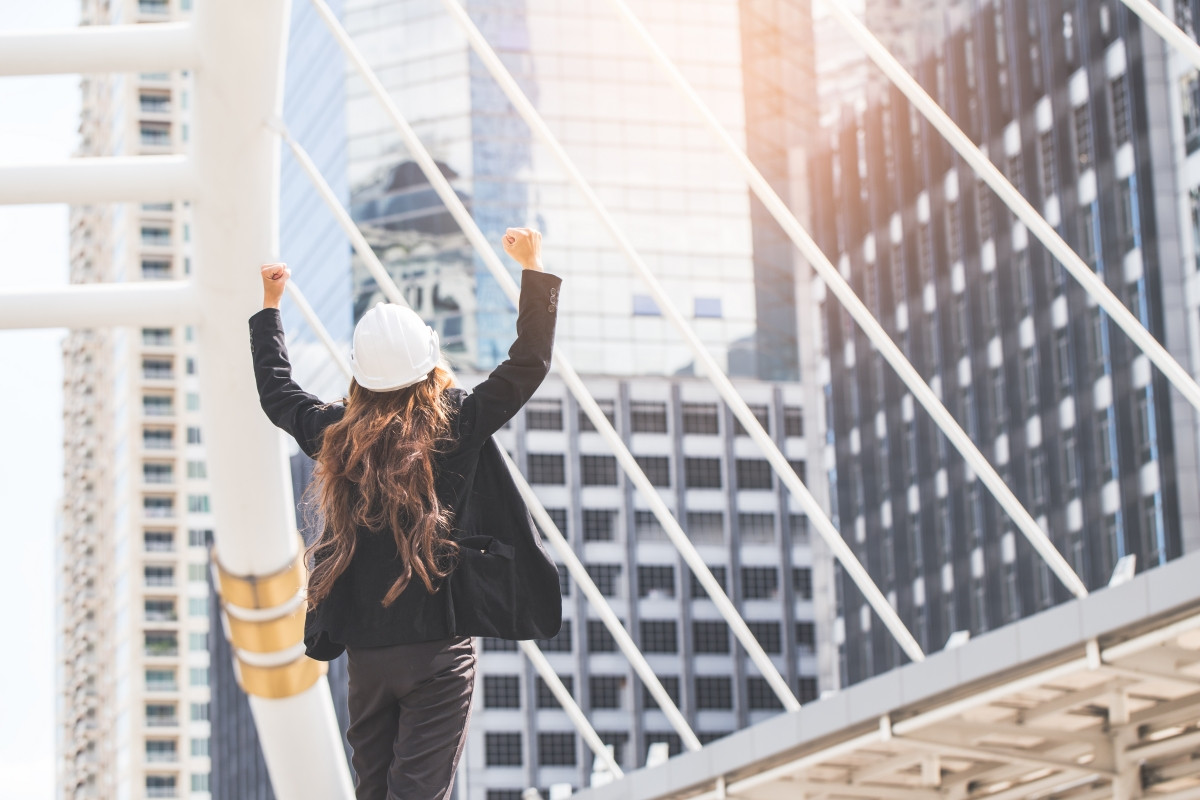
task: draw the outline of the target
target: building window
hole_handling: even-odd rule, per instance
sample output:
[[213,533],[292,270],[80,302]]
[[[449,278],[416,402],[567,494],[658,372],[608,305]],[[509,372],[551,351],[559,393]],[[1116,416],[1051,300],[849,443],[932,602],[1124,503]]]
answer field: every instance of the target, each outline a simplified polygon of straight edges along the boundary
[[143,378],[149,380],[168,380],[173,379],[173,363],[171,359],[155,358],[144,358],[142,361],[142,370]]
[[172,343],[172,329],[168,328],[142,328],[142,342],[144,346],[170,346]]
[[1032,347],[1022,352],[1023,381],[1022,379],[1026,412],[1035,413],[1039,407],[1038,368],[1037,349]]
[[796,647],[809,651],[815,651],[815,627],[813,622],[796,622],[795,627]]
[[206,582],[208,573],[208,566],[205,564],[192,563],[188,564],[189,581],[192,582],[202,583]]
[[645,402],[633,401],[631,405],[631,430],[635,433],[666,433],[668,429],[667,424],[667,411],[666,404],[661,402]]
[[794,543],[802,543],[807,541],[809,536],[809,527],[807,517],[803,514],[788,514],[788,521],[789,528]]
[[731,678],[724,676],[698,676],[695,680],[695,684],[698,710],[715,710],[732,709],[732,683]]
[[[718,405],[714,403],[683,403],[682,410],[683,431],[685,434],[716,435],[719,431],[719,421]],[[1200,194],[1199,189],[1196,194]]]
[[208,702],[190,703],[190,717],[191,721],[210,721],[210,705]]
[[729,630],[727,624],[723,621],[693,621],[693,636],[695,652],[700,653],[730,653],[730,647]]
[[145,707],[145,719],[147,727],[173,727],[179,724],[175,704],[147,704]]
[[[517,641],[501,639],[490,637],[482,637],[482,648],[484,652],[515,652],[519,649]],[[549,649],[543,646],[543,642],[538,642],[539,646],[544,650]],[[566,620],[563,624],[567,624]]]
[[747,624],[750,630],[765,652],[772,654],[782,653],[782,627],[779,622],[765,621],[748,621]]
[[750,710],[782,710],[782,704],[766,679],[752,676],[747,679],[747,703]]
[[1107,408],[1098,412],[1098,428],[1100,464],[1100,473],[1105,476],[1110,476],[1113,470],[1115,456],[1113,442],[1113,427],[1111,417]]
[[724,540],[724,513],[719,511],[711,512],[693,512],[689,511],[686,516],[687,526],[687,534],[692,541],[698,544],[721,544]]
[[1124,73],[1110,81],[1111,104],[1113,119],[1113,129],[1116,148],[1130,141],[1131,136],[1131,120],[1128,91]]
[[149,622],[166,621],[175,621],[177,618],[175,601],[170,599],[146,599],[144,602],[144,619]]
[[678,734],[670,732],[648,732],[645,735],[645,743],[647,748],[654,744],[662,743],[666,743],[668,746],[669,757],[673,757],[682,753],[682,742]]
[[[536,682],[536,704],[537,708],[561,708],[561,705],[548,684],[541,677],[537,677]],[[568,693],[574,696],[573,683],[573,676],[564,676],[560,675],[558,676]]]
[[785,406],[783,410],[784,434],[788,437],[804,437],[804,418],[803,409],[799,407]]
[[625,763],[625,747],[627,746],[630,736],[629,731],[597,731],[597,735],[601,739],[602,743],[613,748],[613,755],[614,759],[619,765]]
[[522,757],[521,736],[520,732],[485,732],[485,766],[522,766]]
[[778,597],[779,587],[778,567],[762,567],[755,566],[741,568],[743,599],[774,599]]
[[556,563],[559,580],[560,594],[563,598],[570,596],[570,575],[564,564]]
[[213,532],[209,529],[191,529],[189,532],[189,547],[210,547],[213,542]]
[[208,608],[207,599],[203,598],[193,598],[188,598],[189,616],[195,618],[208,616]]
[[529,453],[528,458],[529,481],[533,484],[552,485],[565,485],[565,459],[562,454]]
[[1061,390],[1069,391],[1071,379],[1070,343],[1067,328],[1057,330],[1055,337],[1054,347],[1052,351],[1054,375],[1056,383]]
[[[551,639],[538,641],[538,645],[540,649],[546,652],[569,652],[572,650],[571,635],[571,620],[563,620],[559,632]],[[516,642],[511,642],[512,646],[504,649],[517,650]]]
[[[596,402],[601,411],[608,420],[610,424],[615,425],[615,416],[614,403],[612,400],[598,399]],[[591,420],[581,408],[579,415],[579,426],[581,431],[597,431]]]
[[614,638],[602,621],[598,620],[588,620],[587,630],[588,648],[590,652],[617,652],[618,648]]
[[145,779],[145,784],[146,796],[149,798],[171,798],[176,797],[176,777],[172,775],[147,775]]
[[802,677],[798,678],[798,700],[802,703],[807,703],[818,699],[818,683],[816,677]]
[[191,792],[201,792],[205,793],[210,792],[210,773],[193,773],[191,776]]
[[144,582],[147,587],[165,587],[174,585],[174,567],[167,565],[149,565],[144,567]]
[[576,734],[568,732],[538,733],[539,762],[543,766],[574,766],[576,762]]
[[170,280],[173,276],[172,261],[163,259],[143,259],[141,262],[141,272],[143,280]]
[[793,587],[795,593],[798,599],[811,600],[813,595],[812,574],[811,568],[805,567],[796,567],[792,569]]
[[586,568],[589,575],[604,597],[614,597],[618,595],[618,582],[620,578],[622,568],[620,564],[587,564]]
[[1080,174],[1091,167],[1094,158],[1093,149],[1093,144],[1090,126],[1090,113],[1089,103],[1085,102],[1073,109],[1073,122],[1078,168]]
[[174,669],[147,669],[144,671],[146,691],[152,692],[163,691],[177,691],[176,674]]
[[626,681],[625,675],[597,675],[589,678],[590,699],[592,708],[601,709],[618,709],[622,707],[622,697]]
[[[140,142],[143,146],[158,147],[169,147],[171,143],[171,127],[169,122],[153,122],[141,121],[139,125]],[[146,242],[143,237],[143,243],[150,244],[156,243]]]
[[1188,155],[1200,148],[1200,72],[1193,70],[1183,78],[1181,87],[1183,116],[1186,148]]
[[763,489],[772,489],[773,475],[769,462],[764,459],[736,459],[737,486],[738,490]]
[[519,789],[487,789],[485,796],[485,800],[522,800],[523,790]]
[[639,541],[661,540],[665,538],[665,530],[652,511],[638,510],[635,513],[635,536]]
[[[768,406],[764,405],[749,404],[749,409],[762,427],[765,432],[770,433],[769,416]],[[749,434],[742,425],[740,420],[735,417],[734,422],[735,436],[748,436]]]
[[[689,573],[690,577],[690,594],[693,599],[700,599],[707,598],[708,594],[694,573]],[[710,570],[715,580],[723,591],[727,591],[727,568],[724,566],[710,566]]]
[[483,699],[485,708],[520,708],[520,688],[519,675],[485,675],[483,683]]
[[617,466],[615,457],[606,455],[581,455],[581,481],[583,486],[609,485],[613,486],[617,485]]
[[1138,449],[1139,463],[1145,463],[1151,459],[1153,443],[1153,434],[1149,402],[1146,392],[1138,392],[1135,403],[1135,444]]
[[[680,701],[680,680],[678,676],[657,676],[665,691],[674,704],[678,705]],[[658,709],[659,705],[647,687],[643,686],[643,706],[647,709]]]
[[188,499],[189,513],[210,513],[211,509],[210,504],[210,499],[208,495],[189,495]]
[[709,458],[696,457],[692,458],[685,458],[685,487],[690,488],[721,488],[722,484],[721,469],[721,462],[719,458]]
[[200,428],[195,426],[191,426],[187,428],[187,443],[190,445],[197,445],[202,444],[202,432]]
[[694,316],[697,318],[722,318],[722,305],[721,298],[704,298],[698,297],[694,299]]
[[196,687],[209,686],[209,669],[206,667],[194,667],[189,670],[189,682],[191,686]]
[[172,552],[174,549],[174,535],[172,531],[145,531],[143,535],[144,550],[148,552]]
[[145,631],[144,636],[144,652],[147,657],[166,657],[177,656],[179,652],[177,634],[172,631]]
[[145,754],[147,762],[174,762],[178,758],[176,745],[176,741],[172,739],[164,740],[148,739],[145,743]]
[[775,540],[775,515],[771,513],[738,513],[738,534],[743,544],[772,544]]
[[563,409],[562,400],[557,398],[547,399],[533,398],[526,404],[526,427],[530,430],[553,430],[558,431],[563,429]]
[[678,652],[678,646],[677,625],[675,620],[642,620],[640,623],[641,645],[643,652],[672,654]]
[[632,298],[632,312],[634,316],[661,316],[661,312],[652,296],[640,294],[634,294]]
[[187,465],[189,479],[203,479],[207,478],[206,465],[204,461],[192,460],[188,460]]
[[1043,189],[1043,197],[1049,197],[1057,193],[1058,187],[1058,179],[1057,162],[1055,154],[1054,130],[1049,130],[1040,134],[1039,141],[1039,148]]
[[639,565],[637,569],[639,597],[644,598],[660,599],[671,598],[675,596],[675,570],[673,566],[667,565]]
[[670,459],[666,456],[637,456],[636,461],[652,485],[658,487],[670,487],[671,483],[670,468]]
[[583,509],[583,532],[585,541],[611,541],[615,539],[615,531],[618,512],[612,509]]

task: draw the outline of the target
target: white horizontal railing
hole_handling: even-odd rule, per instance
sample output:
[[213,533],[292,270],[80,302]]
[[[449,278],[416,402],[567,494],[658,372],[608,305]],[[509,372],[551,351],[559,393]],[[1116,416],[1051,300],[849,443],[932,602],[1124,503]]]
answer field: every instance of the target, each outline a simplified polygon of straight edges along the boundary
[[85,328],[115,326],[171,326],[196,322],[201,314],[194,287],[187,281],[157,281],[147,282],[79,284],[46,288],[0,289],[0,329],[69,328]]
[[59,203],[74,204],[90,204],[191,199],[197,194],[198,182],[194,167],[188,157],[181,155],[154,155],[150,156],[74,158],[53,162],[29,164],[0,164],[0,205]]
[[0,76],[140,72],[193,69],[200,64],[198,41],[192,24],[185,22],[166,22],[150,25],[97,25],[55,30],[29,30],[0,33]]

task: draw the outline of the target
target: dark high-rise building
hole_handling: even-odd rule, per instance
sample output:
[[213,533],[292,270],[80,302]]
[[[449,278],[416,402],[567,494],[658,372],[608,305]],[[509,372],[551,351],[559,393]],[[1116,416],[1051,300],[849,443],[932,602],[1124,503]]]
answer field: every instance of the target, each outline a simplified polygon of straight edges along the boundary
[[[875,84],[864,107],[845,109],[813,167],[818,240],[861,297],[1089,587],[1105,585],[1119,557],[1136,554],[1139,570],[1180,555],[1185,527],[1196,527],[1196,436],[1193,410],[1179,404],[1158,370],[891,86]],[[946,3],[945,36],[908,65],[926,88],[1139,319],[1185,366],[1193,363],[1184,304],[1176,155],[1163,43],[1120,3],[1085,0],[982,0],[960,14],[962,3]],[[839,527],[926,651],[939,650],[955,630],[984,631],[1066,600],[1068,594],[831,294],[822,302],[831,498]],[[837,576],[841,682],[854,683],[898,664],[902,654],[847,577]]]

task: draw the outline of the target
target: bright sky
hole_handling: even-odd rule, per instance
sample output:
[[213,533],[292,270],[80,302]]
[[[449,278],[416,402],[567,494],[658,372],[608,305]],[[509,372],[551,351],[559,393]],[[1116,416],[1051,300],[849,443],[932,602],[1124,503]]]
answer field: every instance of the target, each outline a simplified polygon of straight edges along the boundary
[[[57,501],[61,494],[61,330],[0,332],[0,453],[0,520],[0,546],[7,568],[0,584],[0,608],[6,609],[4,656],[0,660],[0,765],[0,795],[7,800],[52,800],[55,785],[54,546]],[[77,75],[27,78],[0,78],[0,165],[68,158],[75,146],[79,106]],[[67,206],[0,206],[0,288],[67,283]],[[0,31],[78,25],[77,0],[0,0]]]

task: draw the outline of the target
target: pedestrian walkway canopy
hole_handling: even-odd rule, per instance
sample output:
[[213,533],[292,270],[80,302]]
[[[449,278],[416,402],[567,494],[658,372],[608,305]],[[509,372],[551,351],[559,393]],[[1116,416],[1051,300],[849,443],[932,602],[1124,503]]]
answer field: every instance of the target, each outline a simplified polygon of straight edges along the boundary
[[640,800],[679,799],[798,800],[872,798],[884,800],[934,800],[940,798],[1095,800],[1102,798],[1200,798],[1200,554],[1194,554],[1115,586],[1051,609],[816,701],[653,767],[626,774],[622,781],[576,793],[578,800]]

